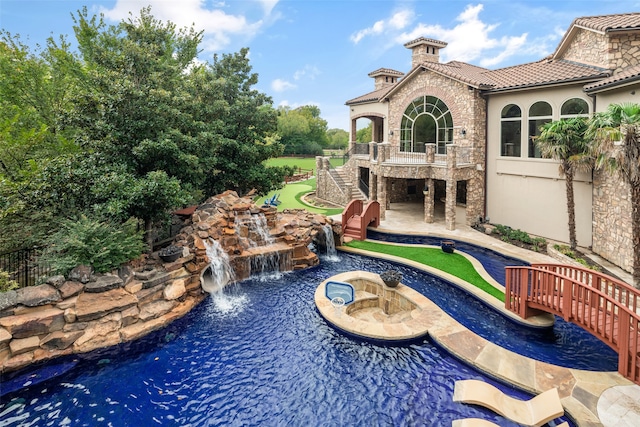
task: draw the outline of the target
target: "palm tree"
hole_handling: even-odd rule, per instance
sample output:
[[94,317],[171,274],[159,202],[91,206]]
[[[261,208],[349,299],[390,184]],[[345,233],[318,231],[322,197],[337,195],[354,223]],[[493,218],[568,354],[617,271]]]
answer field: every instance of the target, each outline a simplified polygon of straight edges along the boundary
[[585,135],[588,126],[586,117],[575,117],[577,118],[563,119],[547,123],[541,126],[541,134],[537,137],[535,142],[543,157],[555,159],[560,162],[559,168],[560,174],[565,176],[570,248],[575,251],[577,245],[575,211],[575,204],[573,182],[575,173],[582,170],[590,170],[594,164]]
[[597,113],[592,119],[587,134],[588,138],[593,138],[593,151],[596,158],[596,168],[617,171],[629,186],[631,194],[631,202],[632,244],[633,252],[632,271],[633,283],[636,288],[640,288],[640,141],[638,135],[640,123],[640,104],[623,103],[621,104],[611,104],[605,112]]

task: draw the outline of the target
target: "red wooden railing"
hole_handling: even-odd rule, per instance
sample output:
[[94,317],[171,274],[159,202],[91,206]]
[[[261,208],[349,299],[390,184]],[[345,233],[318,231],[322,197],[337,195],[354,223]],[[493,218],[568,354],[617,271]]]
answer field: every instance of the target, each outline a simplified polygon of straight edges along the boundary
[[353,199],[355,200],[351,200],[342,213],[342,221],[343,233],[349,219],[356,215],[360,215],[362,213],[363,205],[363,201],[358,199]]
[[543,311],[556,314],[586,329],[619,353],[619,373],[637,384],[640,384],[640,316],[638,312],[638,302],[640,291],[623,282],[601,273],[583,268],[553,264],[535,264],[528,267],[506,267],[505,307],[524,318]]
[[342,214],[342,230],[344,235],[361,240],[366,239],[366,230],[368,226],[372,225],[375,227],[379,227],[380,217],[380,205],[378,201],[370,201],[363,209],[363,204],[362,200],[354,199],[346,207]]

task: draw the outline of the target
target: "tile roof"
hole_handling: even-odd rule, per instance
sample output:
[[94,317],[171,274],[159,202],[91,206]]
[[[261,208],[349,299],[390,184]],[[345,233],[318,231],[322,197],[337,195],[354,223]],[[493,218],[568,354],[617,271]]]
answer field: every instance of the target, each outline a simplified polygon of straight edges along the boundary
[[640,80],[640,65],[630,67],[610,77],[584,86],[584,90],[587,92],[594,92],[605,89],[622,85]]
[[555,84],[576,81],[602,78],[608,76],[609,72],[601,68],[584,65],[569,61],[563,60],[550,60],[545,58],[539,61],[495,70],[487,72],[487,77],[494,83],[489,91],[499,91],[512,89]]
[[[383,96],[385,94],[390,90],[390,87],[386,87],[370,92],[359,97],[354,98],[345,102],[346,105],[350,105],[354,104],[372,102],[380,100]],[[391,86],[399,85],[396,83]]]
[[402,72],[387,68],[380,68],[368,74],[369,77],[374,77],[378,75],[404,76],[403,75],[405,74]]
[[640,28],[640,13],[628,13],[624,14],[606,15],[576,18],[571,26],[575,25],[597,31],[605,32],[607,31],[616,30],[635,29]]
[[486,76],[490,70],[467,63],[456,61],[446,63],[426,62],[421,64],[422,68],[427,69],[470,85],[482,88],[488,88],[492,86],[494,82]]
[[404,47],[409,48],[411,48],[417,46],[421,44],[430,44],[442,48],[447,47],[448,43],[430,38],[420,37],[416,39],[408,42],[404,44]]

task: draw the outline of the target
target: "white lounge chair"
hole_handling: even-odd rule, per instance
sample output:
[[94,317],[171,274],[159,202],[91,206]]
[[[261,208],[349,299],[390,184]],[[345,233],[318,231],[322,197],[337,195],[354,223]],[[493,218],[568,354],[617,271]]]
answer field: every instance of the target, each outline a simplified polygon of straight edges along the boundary
[[505,394],[497,388],[486,382],[475,380],[462,380],[455,383],[453,401],[483,406],[511,420],[526,426],[539,427],[554,419],[565,414],[556,388],[550,389],[526,401],[513,398]]

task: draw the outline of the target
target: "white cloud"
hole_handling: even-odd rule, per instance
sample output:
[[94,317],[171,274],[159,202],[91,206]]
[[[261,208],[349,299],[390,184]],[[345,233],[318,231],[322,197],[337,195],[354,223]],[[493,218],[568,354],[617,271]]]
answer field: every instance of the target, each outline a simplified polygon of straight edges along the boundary
[[[117,0],[115,4],[111,9],[101,8],[101,11],[108,20],[117,21],[129,18],[130,14],[137,17],[141,9],[150,5],[153,16],[162,21],[171,21],[179,28],[191,27],[193,25],[196,31],[204,31],[202,47],[206,51],[214,51],[222,49],[230,44],[233,37],[242,37],[244,41],[253,38],[267,23],[272,21],[272,13],[279,0],[261,0],[255,3],[260,8],[258,12],[252,10],[244,12],[258,13],[260,17],[251,21],[245,15],[238,13],[228,13],[229,6],[223,2],[219,2],[208,7],[203,0],[165,1],[161,0]],[[254,4],[253,2],[248,2],[243,5]]]
[[376,22],[370,27],[358,31],[350,36],[350,40],[355,44],[357,44],[364,38],[368,36],[385,34],[391,31],[396,31],[404,29],[411,21],[412,11],[404,9],[396,12],[389,18],[385,20],[380,20]]
[[271,82],[271,89],[275,91],[276,92],[282,92],[287,90],[294,89],[298,86],[292,83],[282,79],[276,79]]
[[321,74],[320,70],[316,67],[315,66],[307,65],[302,69],[295,72],[293,76],[295,80],[300,80],[304,78],[308,79],[309,80],[314,80],[317,76]]

